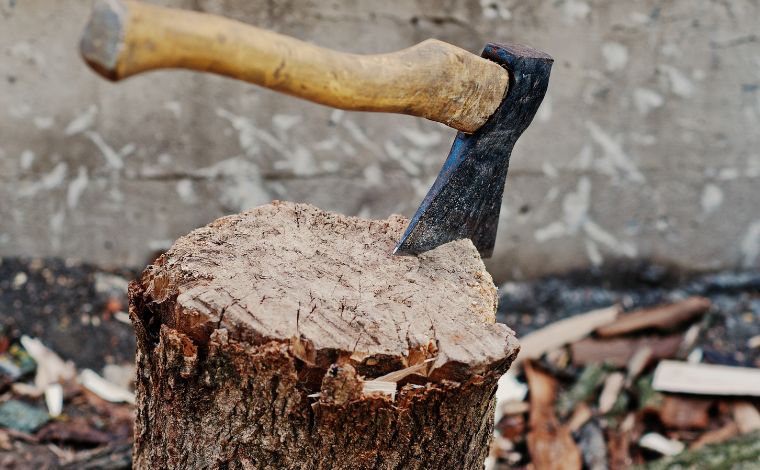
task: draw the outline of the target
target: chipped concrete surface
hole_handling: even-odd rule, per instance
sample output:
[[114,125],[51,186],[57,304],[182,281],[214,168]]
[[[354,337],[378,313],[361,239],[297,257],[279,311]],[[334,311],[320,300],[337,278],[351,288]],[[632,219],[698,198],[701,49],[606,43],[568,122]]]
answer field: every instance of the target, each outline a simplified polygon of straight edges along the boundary
[[[513,152],[496,251],[488,266],[497,280],[525,277],[636,256],[692,269],[759,266],[760,146],[760,4],[754,0],[721,1],[693,0],[614,2],[610,0],[519,0],[315,1],[164,0],[160,3],[221,13],[339,50],[369,53],[392,51],[433,36],[476,52],[488,41],[524,42],[547,51],[556,59],[550,90],[542,109]],[[171,240],[222,215],[243,210],[275,198],[313,203],[325,209],[383,219],[393,212],[411,215],[440,168],[455,133],[441,125],[410,117],[336,111],[228,79],[185,72],[156,72],[115,85],[95,77],[80,61],[75,48],[91,2],[1,1],[0,11],[0,255],[21,254],[78,257],[108,265],[140,265]]]

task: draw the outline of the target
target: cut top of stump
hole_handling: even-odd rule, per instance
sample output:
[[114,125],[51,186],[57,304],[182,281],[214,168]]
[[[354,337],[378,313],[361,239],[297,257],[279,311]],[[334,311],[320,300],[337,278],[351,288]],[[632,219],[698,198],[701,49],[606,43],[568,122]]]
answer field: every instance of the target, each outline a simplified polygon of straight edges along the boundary
[[173,246],[142,274],[143,300],[162,323],[181,332],[203,345],[214,334],[222,332],[227,338],[254,345],[274,341],[288,343],[294,355],[311,366],[327,369],[333,362],[348,360],[364,377],[373,378],[429,360],[430,379],[462,380],[475,374],[505,372],[519,349],[512,329],[495,322],[497,291],[478,253],[469,240],[455,241],[416,257],[395,256],[391,254],[408,221],[399,215],[385,220],[370,220],[326,212],[309,205],[277,201],[243,213],[224,217],[177,240]]

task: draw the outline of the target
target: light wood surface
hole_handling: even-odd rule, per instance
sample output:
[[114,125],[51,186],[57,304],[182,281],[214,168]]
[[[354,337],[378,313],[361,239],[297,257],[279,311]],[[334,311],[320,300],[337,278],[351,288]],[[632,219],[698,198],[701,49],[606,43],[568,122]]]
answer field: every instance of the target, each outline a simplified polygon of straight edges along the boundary
[[508,369],[519,348],[513,331],[495,321],[497,290],[470,240],[457,240],[415,257],[397,257],[389,254],[409,220],[399,216],[377,221],[326,212],[310,205],[276,201],[246,212],[223,217],[180,238],[130,285],[130,315],[137,335],[136,413],[134,457],[135,469],[248,468],[351,470],[377,468],[482,470],[493,433],[494,397],[499,377]]
[[[516,342],[509,328],[495,322],[496,288],[470,240],[452,242],[417,257],[398,257],[388,255],[409,220],[398,216],[379,221],[354,218],[322,211],[310,205],[277,201],[242,214],[225,217],[178,240],[145,284],[158,303],[165,295],[176,299],[176,308],[195,314],[181,317],[190,323],[179,328],[194,337],[213,325],[219,326],[219,312],[224,312],[222,324],[233,338],[239,335],[275,339],[289,343],[295,338],[298,353],[307,363],[331,358],[325,351],[341,352],[369,379],[435,358],[430,365],[432,379],[460,380],[471,375],[497,371],[516,356]],[[173,279],[179,289],[170,295],[163,288],[166,279]],[[178,272],[190,277],[180,283]],[[332,359],[320,366],[327,369]],[[216,245],[223,242],[223,253]]]
[[97,0],[81,42],[82,56],[91,67],[107,78],[117,80],[154,69],[179,68],[214,73],[242,80],[322,104],[348,110],[391,112],[425,117],[465,132],[476,131],[496,110],[507,90],[509,78],[506,70],[497,64],[449,44],[431,39],[409,48],[388,54],[361,55],[338,52],[223,17],[191,11],[165,8],[136,1]]

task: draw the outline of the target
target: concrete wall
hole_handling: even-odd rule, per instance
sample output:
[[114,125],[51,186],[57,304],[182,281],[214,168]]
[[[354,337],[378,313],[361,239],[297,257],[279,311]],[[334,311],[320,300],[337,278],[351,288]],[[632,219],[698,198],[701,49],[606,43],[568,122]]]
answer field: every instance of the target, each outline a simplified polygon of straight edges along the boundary
[[[540,113],[513,153],[496,253],[489,266],[497,278],[529,276],[613,260],[643,257],[692,269],[760,266],[760,5],[757,0],[709,1],[705,0],[637,1],[589,0],[428,0],[290,1],[179,0],[162,3],[223,14],[340,50],[369,53],[396,50],[433,36],[478,53],[486,41],[523,42],[545,50],[556,58],[550,91]],[[82,258],[106,265],[143,265],[152,251],[166,248],[175,237],[222,215],[264,203],[273,198],[304,201],[345,213],[383,218],[393,212],[411,215],[439,170],[455,132],[440,125],[411,117],[340,112],[227,79],[179,71],[151,73],[114,86],[88,71],[77,55],[78,37],[89,11],[89,1],[0,0],[0,255],[47,255]]]

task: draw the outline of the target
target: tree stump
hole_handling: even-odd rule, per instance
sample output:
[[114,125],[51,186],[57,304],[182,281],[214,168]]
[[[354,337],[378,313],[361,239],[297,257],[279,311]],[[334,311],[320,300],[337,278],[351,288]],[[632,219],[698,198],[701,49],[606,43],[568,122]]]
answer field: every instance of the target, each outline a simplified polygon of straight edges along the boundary
[[387,220],[367,220],[328,213],[309,205],[276,202],[241,214],[224,217],[181,238],[130,286],[130,313],[137,335],[137,408],[134,455],[135,468],[208,468],[345,469],[446,468],[481,469],[492,437],[494,396],[498,378],[508,369],[519,349],[512,330],[495,322],[496,288],[470,240],[455,241],[415,258],[390,255],[408,220],[395,215]]

